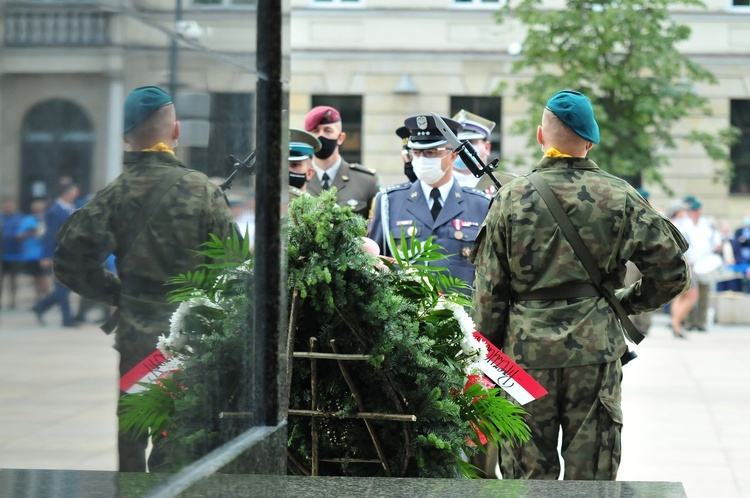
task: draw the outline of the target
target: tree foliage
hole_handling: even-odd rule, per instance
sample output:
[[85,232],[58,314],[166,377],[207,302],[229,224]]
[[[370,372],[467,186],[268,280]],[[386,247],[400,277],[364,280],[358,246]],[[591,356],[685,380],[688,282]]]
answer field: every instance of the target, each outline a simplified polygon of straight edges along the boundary
[[[601,143],[591,151],[590,157],[609,172],[633,180],[640,173],[644,180],[657,182],[666,187],[660,170],[669,163],[669,150],[676,148],[678,136],[675,126],[686,117],[711,114],[707,99],[697,94],[692,86],[697,83],[716,84],[716,79],[709,71],[679,52],[678,45],[690,38],[690,27],[675,22],[668,10],[673,6],[704,7],[700,0],[567,0],[565,8],[558,10],[543,9],[543,0],[511,0],[498,15],[499,22],[511,15],[517,18],[529,29],[519,58],[513,65],[513,72],[533,70],[534,75],[531,80],[518,86],[518,94],[526,98],[532,107],[528,117],[517,123],[513,131],[528,134],[530,146],[536,147],[534,131],[540,122],[544,104],[557,90],[568,89],[580,91],[591,99],[601,132]],[[716,162],[715,176],[729,177],[732,164],[727,151],[738,135],[735,130],[729,128],[714,132],[692,130],[680,138],[702,145],[707,155]]]

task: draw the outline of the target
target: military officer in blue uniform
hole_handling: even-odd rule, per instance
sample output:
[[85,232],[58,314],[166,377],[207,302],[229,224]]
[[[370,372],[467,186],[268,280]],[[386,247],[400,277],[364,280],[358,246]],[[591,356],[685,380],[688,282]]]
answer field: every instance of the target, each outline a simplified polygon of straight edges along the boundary
[[312,162],[315,173],[307,183],[307,191],[310,195],[317,196],[323,191],[336,186],[338,205],[348,207],[358,214],[366,218],[373,198],[378,193],[378,180],[375,170],[367,168],[355,163],[349,163],[340,156],[340,147],[346,139],[346,134],[343,130],[341,116],[338,110],[329,106],[316,106],[306,116],[304,126],[306,131],[310,133],[320,141],[321,147],[314,155]]
[[[453,178],[453,165],[457,155],[448,145],[446,140],[437,128],[433,116],[427,114],[408,117],[404,123],[410,134],[408,145],[411,151],[413,169],[418,181],[391,186],[377,194],[370,222],[369,237],[380,245],[382,254],[389,256],[393,254],[393,248],[389,247],[388,238],[391,233],[399,246],[402,237],[416,237],[421,241],[434,235],[434,241],[443,247],[449,259],[439,261],[437,265],[447,267],[451,275],[472,284],[474,280],[474,267],[467,259],[479,229],[489,209],[490,197],[481,191],[470,187],[461,187]],[[448,118],[442,118],[455,134],[463,128],[458,122]]]

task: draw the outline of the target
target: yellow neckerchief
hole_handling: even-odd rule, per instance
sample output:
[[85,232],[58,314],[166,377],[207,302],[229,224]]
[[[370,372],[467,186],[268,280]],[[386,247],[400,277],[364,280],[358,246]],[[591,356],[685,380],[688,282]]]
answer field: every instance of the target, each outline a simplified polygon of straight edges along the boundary
[[167,146],[164,142],[159,142],[157,143],[151,147],[144,149],[141,150],[144,152],[168,152],[174,155],[174,151]]
[[556,149],[552,147],[551,147],[545,152],[544,157],[559,157],[563,158],[568,157],[573,157],[570,155],[561,153],[561,152]]

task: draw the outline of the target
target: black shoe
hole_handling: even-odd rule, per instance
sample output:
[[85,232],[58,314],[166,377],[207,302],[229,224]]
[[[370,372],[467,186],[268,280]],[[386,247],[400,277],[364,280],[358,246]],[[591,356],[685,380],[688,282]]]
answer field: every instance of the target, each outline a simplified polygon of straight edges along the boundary
[[65,322],[62,325],[63,327],[68,328],[76,328],[80,327],[80,323],[74,320],[73,321]]
[[42,326],[45,326],[46,324],[44,320],[42,311],[40,310],[35,306],[31,308],[36,317],[38,324]]

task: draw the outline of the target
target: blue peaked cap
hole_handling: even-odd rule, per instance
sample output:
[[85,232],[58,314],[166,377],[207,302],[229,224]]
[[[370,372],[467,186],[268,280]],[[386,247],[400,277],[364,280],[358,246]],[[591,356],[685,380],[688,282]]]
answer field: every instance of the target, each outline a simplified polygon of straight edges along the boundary
[[124,106],[124,133],[130,132],[160,108],[173,102],[170,95],[160,88],[153,86],[145,86],[134,89],[127,97]]
[[588,141],[598,144],[600,140],[599,128],[594,116],[593,108],[589,99],[581,93],[575,91],[565,90],[557,93],[550,98],[545,107],[552,112],[578,135]]

